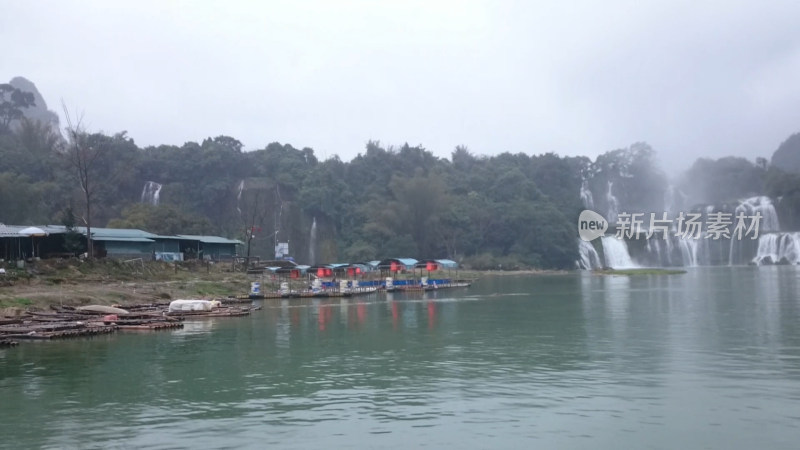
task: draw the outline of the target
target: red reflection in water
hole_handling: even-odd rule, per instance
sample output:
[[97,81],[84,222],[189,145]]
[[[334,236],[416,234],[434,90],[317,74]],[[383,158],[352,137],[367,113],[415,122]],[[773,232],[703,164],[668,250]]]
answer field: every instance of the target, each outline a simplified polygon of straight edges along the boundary
[[366,316],[366,307],[365,303],[362,302],[357,304],[357,314],[358,322],[360,323],[364,323]]
[[435,324],[436,316],[436,310],[435,303],[431,301],[427,302],[428,321],[429,329],[433,329]]
[[392,301],[391,303],[391,307],[392,319],[393,327],[396,331],[398,325],[399,313],[397,302]]
[[329,304],[323,304],[319,306],[318,318],[319,330],[322,331],[326,330],[327,323],[332,319],[333,312]]

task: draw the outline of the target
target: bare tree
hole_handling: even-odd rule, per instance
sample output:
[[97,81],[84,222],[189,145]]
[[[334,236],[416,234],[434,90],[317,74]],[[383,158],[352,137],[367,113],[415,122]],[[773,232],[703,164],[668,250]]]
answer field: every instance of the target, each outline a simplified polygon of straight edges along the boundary
[[244,179],[240,185],[240,189],[237,206],[244,230],[244,234],[246,241],[246,268],[249,268],[251,256],[251,245],[257,234],[260,234],[267,214],[267,206],[265,200],[268,182],[263,179],[248,179],[246,187]]
[[82,115],[77,117],[77,121],[73,124],[72,119],[65,104],[62,101],[62,107],[64,111],[67,123],[68,144],[64,154],[73,169],[80,186],[85,204],[85,215],[80,217],[86,226],[87,248],[87,255],[89,259],[93,258],[94,252],[91,227],[92,223],[92,208],[98,184],[95,177],[105,145],[92,145],[90,137],[82,126]]

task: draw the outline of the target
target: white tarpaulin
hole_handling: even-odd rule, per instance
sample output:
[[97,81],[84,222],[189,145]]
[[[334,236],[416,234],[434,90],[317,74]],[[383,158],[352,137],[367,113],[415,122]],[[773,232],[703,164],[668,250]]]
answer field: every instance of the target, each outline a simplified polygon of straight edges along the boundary
[[27,227],[19,230],[18,234],[22,236],[26,236],[30,237],[35,236],[46,236],[49,234],[40,228],[36,227]]
[[206,300],[194,300],[181,299],[170,302],[169,307],[169,312],[192,311],[211,311],[215,306],[219,306],[219,302]]

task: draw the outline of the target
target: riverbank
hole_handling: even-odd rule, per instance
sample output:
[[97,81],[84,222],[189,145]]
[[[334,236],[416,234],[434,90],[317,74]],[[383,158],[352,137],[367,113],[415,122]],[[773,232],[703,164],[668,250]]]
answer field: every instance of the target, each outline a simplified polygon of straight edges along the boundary
[[223,297],[244,292],[249,284],[245,274],[232,271],[230,265],[199,262],[184,262],[177,264],[137,260],[129,262],[111,260],[95,261],[76,260],[44,260],[31,263],[22,269],[6,267],[6,274],[0,276],[0,316],[13,316],[26,309],[46,309],[53,305],[80,306],[90,304],[108,305],[119,304],[136,304],[167,301],[180,298],[204,298]]
[[[43,260],[30,263],[21,269],[5,265],[6,273],[0,276],[0,316],[15,316],[28,309],[48,309],[52,306],[113,305],[139,304],[168,301],[181,298],[217,298],[247,294],[252,278],[241,272],[233,272],[229,264],[192,261],[172,263],[136,260],[126,262],[115,260],[84,261],[74,259],[70,260]],[[550,275],[567,274],[569,271],[538,270],[488,271],[459,270],[451,275],[472,280],[484,277],[523,275]]]

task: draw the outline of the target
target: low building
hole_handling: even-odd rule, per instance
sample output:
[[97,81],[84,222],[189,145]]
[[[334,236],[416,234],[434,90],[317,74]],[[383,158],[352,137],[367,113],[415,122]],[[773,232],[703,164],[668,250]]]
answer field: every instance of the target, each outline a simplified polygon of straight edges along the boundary
[[[214,260],[228,260],[237,255],[236,245],[244,245],[241,241],[216,236],[194,235],[178,235],[173,238],[180,240],[179,241],[181,251],[186,256],[187,253],[192,254],[199,259]],[[166,239],[167,237],[161,237]]]
[[391,258],[382,260],[378,263],[377,268],[382,272],[398,272],[413,271],[418,260],[411,258]]
[[[133,259],[138,258],[171,261],[200,258],[208,260],[229,260],[237,254],[236,246],[244,244],[240,241],[216,236],[186,235],[163,236],[136,229],[124,229],[93,227],[91,233],[95,256],[123,259]],[[1,225],[0,232],[0,259],[25,259],[33,256],[42,257],[63,257],[72,255],[65,247],[65,237],[68,232],[66,227],[58,225],[50,225],[36,226],[43,232],[34,236],[28,236],[20,233],[29,227],[23,226]],[[74,231],[78,233],[84,252],[87,247],[87,229],[83,227],[75,227]]]

